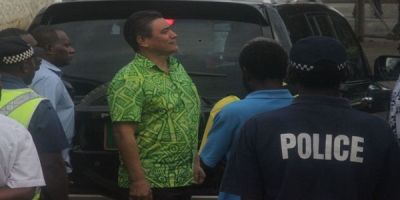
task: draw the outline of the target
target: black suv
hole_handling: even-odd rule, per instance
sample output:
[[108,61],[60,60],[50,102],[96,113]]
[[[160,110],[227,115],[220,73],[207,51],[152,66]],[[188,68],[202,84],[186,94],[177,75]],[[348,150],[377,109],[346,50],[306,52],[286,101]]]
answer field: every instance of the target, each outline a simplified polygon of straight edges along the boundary
[[[76,184],[82,187],[85,185],[98,186],[106,191],[115,192],[118,161],[118,155],[113,144],[112,130],[105,95],[107,84],[118,70],[133,58],[134,53],[123,38],[122,29],[125,19],[134,12],[146,9],[158,10],[167,18],[174,21],[173,29],[178,35],[179,52],[175,55],[183,64],[197,86],[202,100],[203,122],[206,121],[210,109],[216,101],[229,94],[244,95],[237,58],[242,45],[251,38],[261,36],[275,39],[288,51],[296,41],[307,36],[318,35],[333,37],[342,42],[347,50],[350,66],[350,78],[341,88],[344,96],[351,100],[352,106],[370,112],[386,111],[390,94],[389,90],[373,82],[367,61],[360,45],[346,19],[335,10],[324,5],[315,3],[267,3],[261,0],[142,0],[101,0],[99,1],[73,1],[54,4],[41,12],[34,20],[30,30],[41,24],[47,24],[59,27],[67,32],[77,53],[71,65],[63,69],[65,81],[69,83],[76,107],[76,136],[74,140],[74,148],[71,152]],[[212,194],[218,187],[214,185],[209,188]],[[202,127],[199,136],[204,131]]]

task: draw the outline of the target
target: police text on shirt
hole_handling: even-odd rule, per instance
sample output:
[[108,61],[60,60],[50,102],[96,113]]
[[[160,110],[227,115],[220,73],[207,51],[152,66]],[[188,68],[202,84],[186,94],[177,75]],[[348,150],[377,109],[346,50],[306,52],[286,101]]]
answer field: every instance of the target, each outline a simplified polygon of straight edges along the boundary
[[[337,135],[335,136],[331,134],[323,134],[313,133],[315,134],[301,133],[296,135],[292,133],[285,133],[280,135],[281,146],[282,154],[282,159],[289,159],[289,151],[297,151],[298,156],[302,159],[328,160],[347,161],[359,163],[363,162],[362,154],[364,149],[363,148],[364,138],[357,136]],[[324,144],[326,145],[320,145],[320,143]]]

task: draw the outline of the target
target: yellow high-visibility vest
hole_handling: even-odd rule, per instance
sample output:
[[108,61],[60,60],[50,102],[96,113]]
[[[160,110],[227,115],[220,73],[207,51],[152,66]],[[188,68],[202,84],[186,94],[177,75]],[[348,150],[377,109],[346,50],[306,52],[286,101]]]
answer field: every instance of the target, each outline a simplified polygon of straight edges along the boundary
[[26,88],[22,89],[1,89],[0,109],[0,113],[13,119],[17,121],[22,124],[26,128],[28,128],[30,122],[33,114],[39,104],[44,98],[35,93],[32,89]]
[[[31,119],[36,109],[39,104],[44,98],[35,93],[32,89],[26,88],[22,89],[1,89],[0,109],[0,113],[13,119],[17,121],[21,124],[28,129]],[[35,193],[32,200],[40,200],[40,188],[36,188]]]

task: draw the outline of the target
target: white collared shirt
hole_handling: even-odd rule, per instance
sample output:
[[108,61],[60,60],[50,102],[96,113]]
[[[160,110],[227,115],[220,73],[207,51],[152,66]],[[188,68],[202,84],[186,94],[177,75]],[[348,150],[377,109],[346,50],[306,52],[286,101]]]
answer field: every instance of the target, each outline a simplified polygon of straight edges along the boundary
[[37,187],[45,185],[41,166],[36,149],[30,134],[24,127],[14,120],[0,114],[0,188],[6,186],[11,188],[32,187]]
[[43,59],[39,70],[35,74],[30,87],[41,96],[48,98],[51,103],[56,111],[62,125],[68,141],[70,146],[74,135],[74,104],[63,82],[59,76],[61,70],[49,62]]

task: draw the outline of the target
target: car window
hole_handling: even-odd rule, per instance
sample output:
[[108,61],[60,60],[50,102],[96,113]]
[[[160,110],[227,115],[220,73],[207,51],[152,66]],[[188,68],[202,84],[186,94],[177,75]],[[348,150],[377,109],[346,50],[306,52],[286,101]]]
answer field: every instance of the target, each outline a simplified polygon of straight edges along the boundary
[[299,40],[306,37],[313,35],[314,35],[312,31],[311,25],[308,21],[304,15],[293,15],[295,16],[285,17],[287,16],[282,16],[284,20],[289,33],[290,38],[293,44]]
[[345,19],[336,15],[331,15],[331,18],[336,31],[337,36],[338,38],[346,48],[349,63],[350,67],[350,80],[354,80],[367,79],[368,74],[366,65],[367,65],[363,57],[361,48],[358,41],[357,41],[353,32]]
[[[178,35],[178,42],[179,50],[176,56],[184,66],[191,76],[198,88],[201,95],[211,99],[217,99],[228,94],[234,94],[239,95],[243,94],[240,69],[238,65],[238,55],[243,45],[249,40],[263,34],[261,26],[256,24],[242,22],[219,20],[175,19],[172,28]],[[128,46],[123,37],[122,30],[124,20],[97,20],[95,21],[86,21],[72,22],[56,25],[66,31],[70,38],[76,51],[76,56],[70,66],[65,68],[65,72],[68,76],[77,77],[105,82],[110,81],[116,72],[133,58],[134,53],[132,49]]]
[[349,68],[349,81],[359,80],[367,78],[367,73],[365,66],[366,64],[362,56],[362,52],[360,47],[351,29],[351,28],[343,18],[336,14],[318,13],[311,13],[309,14],[297,14],[289,16],[283,16],[284,20],[289,32],[291,40],[293,44],[299,40],[305,37],[316,35],[326,36],[335,38],[339,40],[345,46],[347,53]]
[[309,21],[313,21],[309,24],[312,24],[314,29],[313,33],[318,33],[318,35],[321,35],[331,37],[336,37],[335,32],[333,28],[332,23],[330,19],[327,15],[311,15],[307,17]]

